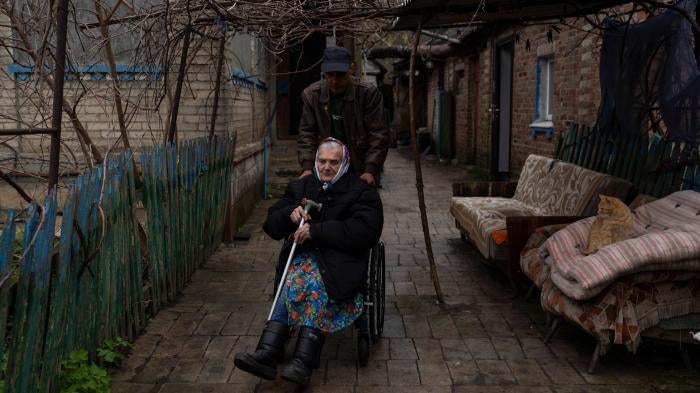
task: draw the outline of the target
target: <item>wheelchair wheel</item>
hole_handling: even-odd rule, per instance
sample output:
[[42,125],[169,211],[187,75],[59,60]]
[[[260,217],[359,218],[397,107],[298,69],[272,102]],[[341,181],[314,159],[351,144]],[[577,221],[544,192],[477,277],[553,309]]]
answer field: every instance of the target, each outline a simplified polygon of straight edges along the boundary
[[368,292],[369,298],[367,314],[369,321],[370,337],[373,343],[379,340],[382,334],[384,322],[385,300],[385,266],[384,243],[380,241],[372,250],[370,259],[369,274],[369,288]]

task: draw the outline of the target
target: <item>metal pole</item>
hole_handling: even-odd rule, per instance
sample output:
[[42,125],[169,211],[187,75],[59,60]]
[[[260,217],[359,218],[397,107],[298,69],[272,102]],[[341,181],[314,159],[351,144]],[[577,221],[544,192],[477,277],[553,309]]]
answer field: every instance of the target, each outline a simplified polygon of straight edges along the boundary
[[182,88],[184,81],[187,64],[187,58],[191,35],[191,26],[186,26],[183,38],[183,44],[178,77],[175,93],[173,107],[172,109],[167,142],[172,142],[174,139],[175,133],[180,100],[182,92]]
[[54,94],[52,116],[52,127],[54,131],[51,135],[50,159],[49,178],[49,190],[57,185],[60,155],[60,146],[62,119],[63,97],[66,49],[68,16],[67,7],[68,0],[59,0],[57,4],[56,14],[57,18],[55,67],[54,74]]
[[221,86],[221,77],[225,52],[226,32],[222,31],[222,36],[220,40],[220,44],[219,48],[217,70],[217,76],[214,95],[213,110],[211,120],[210,132],[209,136],[211,139],[214,135],[217,115],[219,103],[219,99]]

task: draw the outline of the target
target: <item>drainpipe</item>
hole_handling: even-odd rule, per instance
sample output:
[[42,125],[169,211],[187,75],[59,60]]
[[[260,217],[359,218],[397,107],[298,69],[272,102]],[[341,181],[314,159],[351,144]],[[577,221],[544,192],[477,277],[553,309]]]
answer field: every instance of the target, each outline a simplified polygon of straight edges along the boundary
[[441,160],[442,138],[442,121],[441,117],[443,104],[443,94],[444,92],[442,87],[437,88],[435,112],[437,120],[435,126],[437,128],[436,143],[436,155],[439,161]]

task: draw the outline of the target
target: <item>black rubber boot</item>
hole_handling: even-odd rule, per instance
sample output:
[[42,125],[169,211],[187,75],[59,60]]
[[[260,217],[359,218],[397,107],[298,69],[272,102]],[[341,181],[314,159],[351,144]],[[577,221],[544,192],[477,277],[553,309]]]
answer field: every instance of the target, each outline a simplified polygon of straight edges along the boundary
[[251,353],[236,353],[234,363],[237,368],[261,378],[269,380],[274,380],[277,375],[277,371],[276,364],[280,355],[283,351],[285,342],[289,333],[289,328],[286,324],[275,321],[268,321],[262,333],[255,352]]
[[282,378],[289,381],[302,385],[307,385],[309,384],[313,369],[320,367],[320,357],[325,337],[321,331],[316,329],[305,327],[301,327],[295,348],[293,358],[290,364],[285,367],[282,371]]

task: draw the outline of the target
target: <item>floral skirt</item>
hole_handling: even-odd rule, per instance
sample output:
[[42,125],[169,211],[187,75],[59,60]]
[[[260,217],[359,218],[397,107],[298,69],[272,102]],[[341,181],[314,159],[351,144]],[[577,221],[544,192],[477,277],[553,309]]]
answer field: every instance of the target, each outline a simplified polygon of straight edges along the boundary
[[288,325],[299,325],[318,329],[324,332],[334,332],[342,329],[353,323],[361,314],[363,310],[363,298],[361,293],[357,294],[351,303],[339,303],[331,302],[326,291],[318,265],[316,255],[312,250],[297,255],[288,269],[284,290],[285,303],[288,313]]

